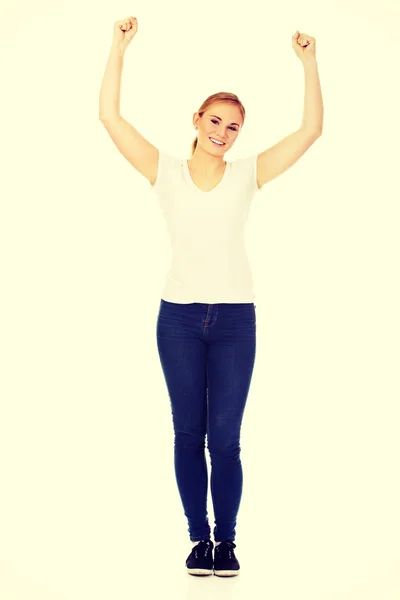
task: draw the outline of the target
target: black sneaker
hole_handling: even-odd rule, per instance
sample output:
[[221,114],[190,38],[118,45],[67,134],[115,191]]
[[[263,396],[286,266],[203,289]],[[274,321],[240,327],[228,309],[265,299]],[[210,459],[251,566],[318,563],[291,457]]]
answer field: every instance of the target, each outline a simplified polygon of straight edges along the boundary
[[226,540],[215,546],[214,555],[214,574],[218,576],[234,576],[239,574],[240,569],[240,565],[234,553],[234,549],[236,545],[232,540]]
[[193,548],[186,561],[187,572],[192,575],[212,575],[213,571],[213,559],[212,550],[214,545],[211,540],[200,540]]

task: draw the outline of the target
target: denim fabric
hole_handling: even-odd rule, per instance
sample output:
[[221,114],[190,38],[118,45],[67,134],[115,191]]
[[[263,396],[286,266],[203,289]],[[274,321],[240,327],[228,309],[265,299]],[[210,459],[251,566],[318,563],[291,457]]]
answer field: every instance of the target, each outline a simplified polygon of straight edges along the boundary
[[188,526],[190,540],[194,541],[210,539],[211,531],[208,521],[207,505],[208,477],[205,450],[206,433],[211,467],[210,482],[215,521],[213,533],[215,541],[234,540],[236,535],[236,521],[242,493],[243,475],[240,453],[240,433],[243,415],[253,372],[256,350],[256,312],[254,303],[228,303],[212,304],[198,303],[178,304],[161,299],[156,330],[158,350],[170,400],[174,433],[174,465],[177,484]]

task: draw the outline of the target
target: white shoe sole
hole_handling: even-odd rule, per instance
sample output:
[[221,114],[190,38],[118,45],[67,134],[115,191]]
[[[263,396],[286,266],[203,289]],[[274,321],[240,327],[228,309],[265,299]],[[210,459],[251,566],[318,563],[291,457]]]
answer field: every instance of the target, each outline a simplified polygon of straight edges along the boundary
[[191,568],[187,568],[187,572],[190,574],[195,575],[212,575],[213,571],[212,569]]

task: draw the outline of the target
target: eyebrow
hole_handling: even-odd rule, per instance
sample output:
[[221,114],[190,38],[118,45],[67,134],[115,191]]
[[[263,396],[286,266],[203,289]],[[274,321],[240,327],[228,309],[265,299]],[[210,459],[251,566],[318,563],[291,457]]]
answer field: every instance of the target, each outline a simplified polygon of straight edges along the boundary
[[[215,115],[209,115],[216,118],[220,120],[220,121],[223,120],[219,117]],[[231,122],[233,123],[230,124],[237,125],[239,128],[239,124]]]

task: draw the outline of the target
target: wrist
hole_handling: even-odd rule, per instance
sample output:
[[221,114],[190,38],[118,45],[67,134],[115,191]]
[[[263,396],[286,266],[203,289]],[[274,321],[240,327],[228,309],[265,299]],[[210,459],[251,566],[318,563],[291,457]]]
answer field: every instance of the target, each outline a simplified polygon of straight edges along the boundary
[[301,62],[302,62],[303,66],[306,67],[309,65],[317,65],[317,61],[315,57],[313,56],[306,56],[308,57],[304,57]]
[[110,53],[120,57],[121,58],[123,58],[125,53],[124,49],[123,49],[119,46],[112,44],[110,51]]

